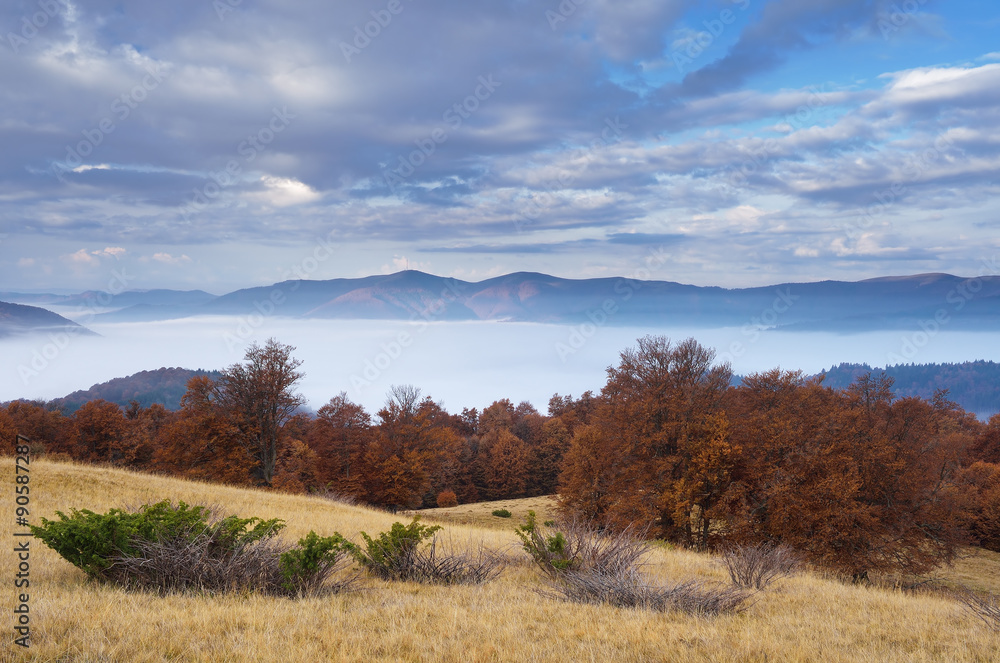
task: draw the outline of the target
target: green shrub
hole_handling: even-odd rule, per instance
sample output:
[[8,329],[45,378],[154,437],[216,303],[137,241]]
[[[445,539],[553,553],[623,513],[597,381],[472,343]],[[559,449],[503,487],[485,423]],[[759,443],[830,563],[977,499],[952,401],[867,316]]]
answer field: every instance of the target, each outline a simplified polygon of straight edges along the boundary
[[314,593],[319,589],[334,570],[339,567],[342,560],[342,553],[349,552],[356,547],[346,540],[338,533],[328,537],[319,537],[313,530],[298,542],[298,546],[281,554],[279,563],[283,588],[291,594],[303,594]]
[[93,578],[103,578],[117,558],[140,556],[140,544],[182,539],[190,541],[211,531],[213,547],[219,550],[231,550],[274,535],[284,526],[280,519],[266,520],[231,516],[214,523],[209,522],[210,511],[204,506],[190,506],[181,501],[175,507],[167,500],[155,504],[142,506],[135,513],[113,508],[105,514],[98,514],[89,510],[72,510],[70,516],[57,511],[58,520],[52,521],[42,518],[42,525],[30,527],[34,536]]
[[509,518],[513,515],[509,510],[505,509],[498,509],[492,511],[492,515],[496,517],[503,518]]
[[367,569],[370,574],[383,579],[408,579],[414,575],[414,564],[417,548],[424,540],[432,537],[442,526],[428,526],[419,523],[419,517],[415,516],[410,524],[405,526],[398,522],[394,523],[389,532],[381,532],[375,540],[362,530],[361,535],[365,543],[364,550],[352,544],[350,550],[360,564]]
[[569,549],[568,542],[564,534],[558,530],[551,534],[543,531],[538,527],[535,513],[532,509],[528,514],[524,523],[515,530],[515,534],[521,539],[523,548],[544,571],[550,575],[573,568],[577,565],[578,561]]
[[293,547],[273,539],[284,524],[279,519],[241,518],[235,515],[213,520],[208,507],[164,502],[143,506],[133,513],[114,508],[105,514],[73,509],[70,516],[58,511],[59,520],[42,520],[42,526],[32,527],[34,535],[93,578],[129,588],[153,589],[162,593],[170,591],[251,591],[290,596],[314,594],[320,590],[339,591],[349,587],[355,578],[346,578],[334,583],[327,582],[334,571],[344,566],[349,557],[341,554],[355,548],[338,533],[322,538],[312,531]]

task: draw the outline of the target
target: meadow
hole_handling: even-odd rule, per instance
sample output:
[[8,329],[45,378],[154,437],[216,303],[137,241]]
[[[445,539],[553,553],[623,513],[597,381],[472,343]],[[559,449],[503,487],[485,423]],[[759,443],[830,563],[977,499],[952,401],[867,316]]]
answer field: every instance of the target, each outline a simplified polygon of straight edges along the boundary
[[[886,584],[856,586],[825,574],[806,570],[770,586],[745,613],[710,617],[567,603],[538,594],[539,575],[519,547],[512,530],[528,508],[550,514],[551,498],[534,498],[532,505],[511,501],[423,511],[424,521],[445,525],[439,540],[453,548],[484,546],[505,551],[512,561],[499,579],[481,586],[437,586],[362,579],[358,592],[297,600],[254,595],[168,595],[126,591],[86,581],[85,575],[39,542],[32,541],[30,598],[32,638],[29,650],[12,645],[15,557],[8,545],[0,556],[0,577],[4,578],[5,637],[0,657],[5,661],[141,662],[166,661],[699,661],[1000,661],[1000,636],[966,613],[959,603],[931,587],[963,584],[981,591],[1000,592],[1000,555],[971,549],[954,567],[938,570],[917,592]],[[283,537],[293,542],[312,529],[323,535],[338,532],[358,542],[360,530],[376,533],[409,516],[335,502],[321,497],[280,494],[41,459],[31,463],[31,521],[76,507],[99,511],[169,499],[217,506],[225,512],[286,520]],[[648,574],[663,582],[693,579],[723,583],[729,578],[717,559],[709,555],[657,546],[649,557]],[[0,481],[14,490],[14,463],[12,458],[1,458]],[[3,515],[8,542],[12,541],[13,500],[3,500]],[[513,511],[510,520],[488,515],[498,507]]]

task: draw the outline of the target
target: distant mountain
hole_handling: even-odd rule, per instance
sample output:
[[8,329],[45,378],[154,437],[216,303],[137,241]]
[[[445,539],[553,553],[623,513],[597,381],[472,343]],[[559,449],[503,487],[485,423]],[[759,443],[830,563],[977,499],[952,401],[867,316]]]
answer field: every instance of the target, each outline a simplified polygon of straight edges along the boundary
[[126,407],[134,400],[144,407],[148,407],[154,403],[159,403],[169,410],[179,410],[181,398],[185,394],[187,381],[196,376],[206,375],[215,381],[221,375],[218,371],[194,370],[179,368],[161,368],[154,370],[146,370],[127,377],[117,378],[93,386],[88,389],[74,392],[64,397],[50,401],[49,405],[57,408],[67,414],[74,412],[89,400],[102,399]]
[[981,419],[986,419],[1000,411],[1000,364],[990,361],[975,361],[973,362],[937,364],[904,364],[874,369],[866,364],[855,364],[843,363],[820,374],[824,376],[823,384],[837,389],[847,388],[858,376],[871,372],[879,373],[883,371],[894,380],[893,391],[897,397],[919,397],[930,401],[937,390],[948,389],[948,399],[955,402],[967,411],[974,413]]
[[0,293],[0,300],[42,306],[74,308],[87,312],[106,311],[93,316],[95,320],[124,322],[158,320],[189,316],[200,306],[214,300],[216,296],[201,290],[183,291],[163,289],[131,290],[115,294],[99,291],[87,291],[71,295],[17,293],[13,292]]
[[32,334],[62,332],[80,335],[96,335],[92,331],[64,317],[43,308],[39,307],[0,301],[0,338],[24,334]]
[[[894,329],[917,329],[932,322],[953,329],[996,329],[1000,324],[1000,277],[990,276],[968,279],[943,273],[871,279],[857,282],[827,281],[732,289],[686,285],[667,281],[640,281],[623,278],[567,279],[523,271],[474,283],[410,270],[388,275],[318,281],[298,280],[239,290],[217,297],[201,291],[157,291],[129,292],[116,296],[110,306],[117,309],[98,316],[101,321],[161,320],[200,315],[275,315],[297,318],[410,320],[488,320],[583,324],[686,326],[707,328],[725,326],[775,327],[792,331],[814,330],[843,332]],[[61,297],[59,303],[95,301],[93,292]],[[56,295],[32,295],[37,298]]]

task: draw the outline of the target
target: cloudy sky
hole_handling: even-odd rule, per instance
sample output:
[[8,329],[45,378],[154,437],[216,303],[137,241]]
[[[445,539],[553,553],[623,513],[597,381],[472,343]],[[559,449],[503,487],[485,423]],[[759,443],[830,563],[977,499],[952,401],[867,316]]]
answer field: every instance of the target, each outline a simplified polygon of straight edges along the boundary
[[200,288],[216,293],[295,277],[350,277],[412,268],[474,280],[522,269],[572,277],[634,275],[652,256],[669,255],[651,278],[729,286],[940,271],[973,276],[1000,248],[1000,38],[1000,7],[992,0],[814,0],[562,0],[360,0],[214,0],[136,1],[12,0],[0,7],[0,290],[78,290],[126,280],[129,288]]

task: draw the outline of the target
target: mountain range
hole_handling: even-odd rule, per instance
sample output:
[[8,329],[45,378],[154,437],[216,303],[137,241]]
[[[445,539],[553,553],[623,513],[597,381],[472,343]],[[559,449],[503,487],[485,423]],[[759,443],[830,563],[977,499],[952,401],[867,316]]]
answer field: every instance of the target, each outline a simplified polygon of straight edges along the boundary
[[938,273],[868,279],[854,282],[826,281],[734,289],[622,278],[568,279],[522,271],[474,283],[410,270],[391,274],[348,279],[286,281],[267,286],[242,289],[219,296],[202,291],[153,290],[124,292],[116,295],[93,291],[70,295],[0,292],[0,301],[40,307],[70,307],[95,313],[93,321],[112,322],[154,321],[202,315],[277,315],[295,318],[417,320],[445,321],[487,320],[577,324],[591,321],[596,324],[713,327],[733,326],[776,327],[791,330],[856,331],[918,328],[932,324],[947,325],[949,329],[997,329],[1000,324],[1000,276],[966,278]]

